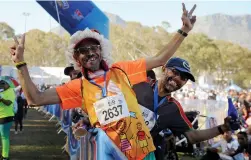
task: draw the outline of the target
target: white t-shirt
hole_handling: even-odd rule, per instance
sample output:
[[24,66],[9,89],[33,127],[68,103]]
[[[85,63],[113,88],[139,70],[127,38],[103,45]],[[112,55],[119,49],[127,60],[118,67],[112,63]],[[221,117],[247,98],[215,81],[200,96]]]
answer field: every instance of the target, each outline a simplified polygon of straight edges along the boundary
[[231,142],[228,143],[224,140],[222,140],[217,143],[212,145],[213,148],[221,147],[222,151],[222,153],[226,153],[236,151],[239,146],[239,144],[237,140],[233,138]]
[[240,153],[234,156],[234,159],[232,157],[225,154],[226,153],[233,151],[236,151],[239,146],[239,144],[237,140],[233,138],[231,142],[229,143],[228,143],[224,140],[222,140],[217,143],[211,146],[214,148],[221,147],[222,151],[223,152],[219,154],[219,155],[222,160],[244,160],[244,156],[243,153]]

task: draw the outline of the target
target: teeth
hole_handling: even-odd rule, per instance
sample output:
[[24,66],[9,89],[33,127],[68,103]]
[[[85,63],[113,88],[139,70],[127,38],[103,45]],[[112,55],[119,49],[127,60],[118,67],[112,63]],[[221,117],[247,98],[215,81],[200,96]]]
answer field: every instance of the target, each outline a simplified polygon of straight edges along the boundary
[[94,61],[97,59],[94,57],[93,57],[89,60]]
[[172,80],[173,81],[168,82],[172,85],[175,86],[177,86],[176,82]]

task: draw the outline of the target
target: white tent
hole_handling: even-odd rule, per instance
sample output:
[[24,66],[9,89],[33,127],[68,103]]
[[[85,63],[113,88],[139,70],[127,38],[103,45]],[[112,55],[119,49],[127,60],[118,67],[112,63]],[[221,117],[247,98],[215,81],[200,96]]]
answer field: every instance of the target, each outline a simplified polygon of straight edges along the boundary
[[[57,84],[57,85],[62,83],[62,79],[65,82],[69,80],[69,77],[64,75],[64,67],[29,67],[28,69],[31,77],[34,83],[36,84],[40,84],[40,85],[44,83],[47,84]],[[17,79],[17,70],[15,67],[11,66],[2,66],[2,71],[1,75],[11,76]]]
[[233,90],[240,92],[242,89],[242,88],[235,84],[232,84],[225,89],[226,91]]

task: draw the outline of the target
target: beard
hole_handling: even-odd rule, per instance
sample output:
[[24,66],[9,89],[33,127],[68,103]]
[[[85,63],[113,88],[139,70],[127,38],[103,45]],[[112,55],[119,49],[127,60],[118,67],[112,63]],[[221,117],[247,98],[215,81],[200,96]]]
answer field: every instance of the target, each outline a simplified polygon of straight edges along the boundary
[[167,94],[175,91],[181,88],[182,87],[179,87],[175,81],[170,77],[168,78],[166,78],[161,81],[160,90],[162,92]]
[[91,72],[94,72],[100,69],[100,63],[101,62],[97,63],[88,68]]
[[100,69],[101,58],[100,55],[96,54],[93,54],[91,58],[89,59],[87,63],[83,63],[82,66],[82,67],[87,69],[92,72],[94,72]]

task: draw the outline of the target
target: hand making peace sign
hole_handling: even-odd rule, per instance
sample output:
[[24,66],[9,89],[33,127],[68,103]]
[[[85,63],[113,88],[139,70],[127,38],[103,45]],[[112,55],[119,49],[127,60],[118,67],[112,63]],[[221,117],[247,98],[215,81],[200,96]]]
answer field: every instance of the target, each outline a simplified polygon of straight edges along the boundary
[[188,9],[187,11],[184,3],[182,3],[183,9],[183,13],[181,18],[183,23],[182,30],[187,33],[192,30],[193,27],[195,22],[196,22],[196,16],[194,16],[192,15],[196,7],[196,6],[195,4],[189,12],[188,13]]
[[18,41],[16,36],[13,37],[15,42],[15,44],[11,47],[10,48],[11,59],[16,63],[24,61],[24,52],[25,46],[24,48],[25,44],[25,34],[23,34],[21,38],[21,42],[19,44],[19,41]]

